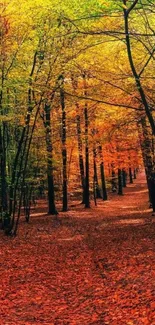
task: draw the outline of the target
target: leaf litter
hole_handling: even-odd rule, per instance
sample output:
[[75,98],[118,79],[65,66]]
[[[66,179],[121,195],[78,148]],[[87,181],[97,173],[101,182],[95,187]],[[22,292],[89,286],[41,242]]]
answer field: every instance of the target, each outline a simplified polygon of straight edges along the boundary
[[41,215],[41,206],[35,210],[35,216],[31,216],[30,224],[26,224],[22,218],[17,238],[6,238],[1,232],[0,239],[1,250],[0,255],[0,272],[1,276],[0,287],[0,325],[27,325],[35,324],[58,325],[155,325],[155,221],[148,209],[148,198],[144,176],[140,174],[133,187],[129,185],[125,190],[125,194],[121,199],[115,195],[106,203],[99,199],[97,208],[93,206],[86,210],[80,205],[75,206],[76,202],[67,213],[60,213],[57,226],[52,216]]

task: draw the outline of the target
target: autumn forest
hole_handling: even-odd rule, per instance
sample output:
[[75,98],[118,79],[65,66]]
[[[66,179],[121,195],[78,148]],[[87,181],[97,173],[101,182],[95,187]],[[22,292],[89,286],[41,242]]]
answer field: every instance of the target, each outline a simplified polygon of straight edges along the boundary
[[29,0],[0,0],[0,243],[2,254],[0,293],[2,297],[0,312],[0,324],[98,325],[155,325],[155,284],[154,280],[155,270],[155,225],[154,221],[155,209],[155,93],[154,85],[155,73],[155,4],[154,0]]

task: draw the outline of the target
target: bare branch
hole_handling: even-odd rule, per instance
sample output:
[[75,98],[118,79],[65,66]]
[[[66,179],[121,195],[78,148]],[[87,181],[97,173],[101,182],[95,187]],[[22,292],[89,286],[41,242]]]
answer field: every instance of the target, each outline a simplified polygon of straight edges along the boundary
[[153,55],[155,52],[155,48],[154,48],[150,56],[143,67],[140,73],[139,72],[139,77],[140,77],[149,63],[152,58],[155,59]]
[[127,13],[129,16],[129,14],[134,8],[138,2],[138,0],[134,0],[132,5],[131,5],[129,9],[127,9]]
[[131,109],[143,112],[143,109],[141,108],[136,107],[128,105],[121,104],[117,103],[108,102],[103,100],[93,98],[86,96],[77,96],[79,95],[69,93],[65,91],[65,94],[71,97],[73,97],[83,100],[87,100],[95,102],[100,103],[111,106],[124,108],[129,109]]

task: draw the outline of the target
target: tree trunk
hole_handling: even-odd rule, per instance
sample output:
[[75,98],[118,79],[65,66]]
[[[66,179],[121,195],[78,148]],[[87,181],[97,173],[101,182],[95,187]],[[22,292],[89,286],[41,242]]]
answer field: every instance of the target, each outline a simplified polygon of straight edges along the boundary
[[[88,106],[86,101],[85,104],[84,110],[85,128],[85,208],[90,208],[90,203],[89,194],[90,196],[89,189],[89,148],[88,131],[89,122],[88,119]],[[86,79],[86,75],[84,72],[83,76],[84,86],[84,95],[87,96],[87,90]]]
[[101,196],[98,180],[97,170],[96,159],[96,149],[94,146],[93,151],[93,157],[94,173],[94,185],[95,197],[98,198],[102,198]]
[[136,86],[138,91],[145,110],[145,112],[151,127],[153,135],[155,135],[155,125],[154,118],[150,109],[148,101],[146,96],[145,91],[142,85],[141,78],[141,74],[138,73],[134,62],[132,51],[130,38],[129,23],[129,15],[130,13],[134,8],[138,2],[138,0],[133,1],[133,4],[128,8],[129,9],[125,8],[126,4],[126,0],[122,0],[123,4],[125,5],[123,10],[124,12],[124,24],[126,43],[127,53],[130,66],[133,76],[135,80]]
[[112,162],[112,176],[111,174],[112,178],[111,183],[112,187],[112,191],[113,193],[117,191],[116,176],[116,174],[114,169],[114,165]]
[[4,228],[7,227],[10,222],[10,219],[8,215],[8,201],[7,190],[6,171],[6,146],[5,135],[5,131],[6,125],[4,121],[0,127],[0,178],[1,184],[0,188],[1,192],[0,199],[1,197],[0,208],[0,212],[2,219],[3,226]]
[[[78,150],[79,164],[80,174],[82,190],[82,204],[85,204],[85,175],[84,166],[83,153],[82,146],[81,129],[81,124],[80,109],[78,102],[75,103],[76,109],[76,124],[77,134],[78,146]],[[76,95],[76,91],[78,87],[78,83],[77,79],[75,79],[73,75],[71,75],[72,85],[74,92]]]
[[67,157],[66,138],[66,115],[65,104],[64,85],[64,76],[62,75],[59,76],[59,81],[61,82],[60,87],[60,100],[62,111],[62,154],[63,172],[63,204],[62,211],[64,211],[64,212],[68,210],[68,204],[67,185]]
[[99,148],[100,162],[100,170],[101,176],[102,192],[102,197],[105,202],[107,199],[108,199],[106,185],[105,177],[104,168],[103,156],[102,151],[102,147],[100,144]]
[[46,141],[47,159],[47,171],[48,189],[48,213],[54,215],[55,215],[58,213],[56,209],[55,202],[54,182],[53,171],[53,150],[52,139],[51,120],[51,113],[50,115],[51,110],[51,106],[47,104],[46,103],[44,108],[45,112],[45,120],[44,124],[46,129]]
[[[25,124],[22,131],[18,145],[17,151],[14,160],[12,171],[11,181],[9,195],[9,216],[11,219],[11,223],[8,230],[8,234],[12,234],[15,221],[15,216],[17,201],[17,191],[19,186],[19,182],[22,177],[24,177],[24,172],[25,174],[27,164],[29,151],[32,138],[32,136],[31,135],[30,140],[28,140],[30,128],[30,121],[32,112],[34,107],[33,108],[32,99],[32,87],[31,89],[32,82],[32,78],[36,64],[37,50],[34,55],[32,67],[30,75],[28,94],[28,104],[27,113],[25,119]],[[29,142],[28,151],[26,150],[28,141]],[[16,229],[17,231],[18,222],[17,220]],[[38,115],[39,109],[39,108],[37,108],[37,113]],[[35,124],[36,122],[36,118],[37,115],[35,117]],[[34,130],[33,126],[32,129]],[[22,196],[22,192],[21,195],[19,196]],[[37,106],[40,107],[40,105]],[[25,157],[25,162],[24,160]]]
[[123,187],[126,187],[126,179],[127,175],[125,169],[123,169],[122,172],[122,183]]
[[130,166],[129,169],[129,181],[131,185],[133,182],[132,170]]
[[[82,203],[85,204],[85,182],[84,165],[83,156],[82,147],[81,130],[81,122],[80,115],[77,114],[76,119],[77,132],[78,144],[78,148],[79,162],[80,174],[82,189]],[[78,106],[77,107],[78,109]]]
[[152,135],[150,131],[149,133],[149,129],[146,122],[146,118],[141,118],[141,122],[143,137],[142,141],[140,138],[140,142],[142,151],[143,160],[145,168],[146,177],[148,186],[149,196],[150,202],[152,206],[153,210],[154,213],[155,211],[155,180],[154,163],[152,147]]
[[122,172],[120,168],[118,168],[118,195],[123,195],[123,191],[122,180]]

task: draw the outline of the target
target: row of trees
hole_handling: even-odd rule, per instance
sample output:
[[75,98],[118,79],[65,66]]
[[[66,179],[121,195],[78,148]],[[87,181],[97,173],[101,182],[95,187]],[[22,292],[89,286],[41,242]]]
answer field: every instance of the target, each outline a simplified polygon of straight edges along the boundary
[[0,204],[1,222],[7,233],[16,234],[22,207],[24,203],[27,222],[29,220],[30,206],[33,197],[40,197],[47,192],[50,214],[57,214],[55,198],[62,199],[62,211],[68,211],[68,192],[73,194],[81,191],[83,203],[87,209],[90,205],[90,192],[94,193],[94,199],[101,196],[105,201],[107,197],[107,188],[111,182],[114,191],[115,179],[118,178],[118,193],[122,195],[122,183],[125,187],[126,175],[128,171],[131,182],[131,172],[135,174],[143,159],[147,178],[150,200],[155,211],[154,137],[155,130],[154,119],[154,92],[153,88],[154,74],[154,31],[155,23],[154,14],[155,6],[152,1],[110,1],[104,3],[94,1],[77,3],[73,1],[61,4],[57,1],[34,1],[28,0],[20,5],[16,0],[1,4],[0,23],[0,49],[1,53],[0,72],[0,112],[0,158],[1,162],[0,179],[1,200]]

